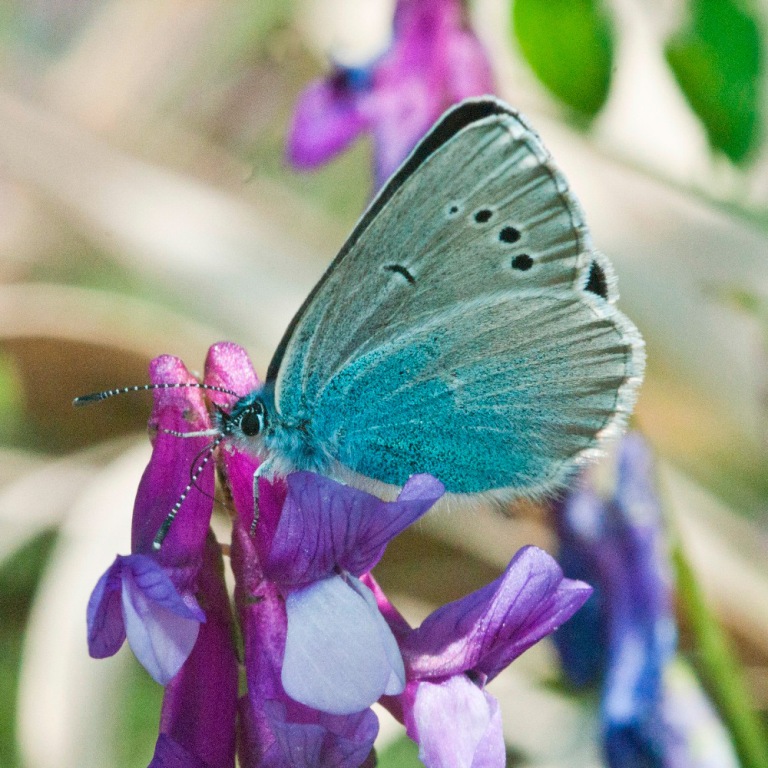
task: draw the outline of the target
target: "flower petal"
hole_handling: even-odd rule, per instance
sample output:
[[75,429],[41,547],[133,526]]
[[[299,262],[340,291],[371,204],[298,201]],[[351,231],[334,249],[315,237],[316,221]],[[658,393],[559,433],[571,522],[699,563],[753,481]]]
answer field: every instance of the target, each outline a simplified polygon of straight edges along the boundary
[[339,575],[290,593],[286,601],[288,625],[281,683],[290,697],[310,707],[334,714],[348,714],[366,709],[384,693],[399,693],[404,685],[405,674],[395,639],[379,613],[370,590],[355,579],[353,588]]
[[265,710],[280,749],[288,766],[292,768],[357,768],[362,765],[371,752],[378,729],[378,719],[371,709],[345,716],[318,715],[317,722],[289,722],[286,705],[276,701],[267,701],[265,705]]
[[506,758],[500,713],[497,701],[463,675],[457,675],[437,683],[421,682],[417,685],[412,709],[408,714],[406,723],[409,736],[419,743],[419,759],[429,768],[504,768]]
[[199,607],[190,605],[181,598],[168,575],[147,556],[134,555],[123,559],[123,570],[122,607],[128,641],[136,657],[154,679],[164,686],[177,673],[191,652],[198,634],[200,622],[204,620],[204,615]]
[[382,555],[387,542],[426,512],[442,496],[444,489],[440,482],[428,475],[417,475],[409,479],[395,502],[388,502],[320,475],[307,472],[297,472],[287,476],[288,493],[265,568],[267,575],[282,586],[301,586],[326,577],[337,570],[348,571],[357,577],[372,568]]
[[200,758],[190,753],[166,734],[161,734],[157,740],[154,754],[148,768],[212,768]]
[[445,70],[446,84],[452,101],[458,102],[470,97],[480,96],[494,92],[494,85],[489,62],[485,50],[475,35],[467,30],[459,29],[449,34],[445,52]]
[[469,670],[486,675],[490,679],[541,638],[552,632],[581,607],[591,593],[591,588],[584,583],[565,579],[557,563],[544,551],[532,546],[521,549],[511,561],[503,575],[487,586],[462,599],[444,606],[429,616],[424,623],[403,641],[402,648],[410,673],[423,677],[443,676]]
[[375,148],[374,168],[376,189],[381,188],[408,156],[418,142],[432,126],[435,120],[443,110],[444,105],[439,99],[439,92],[432,88],[430,81],[409,75],[404,76],[396,72],[383,74],[377,80],[383,85],[367,98],[363,107],[371,122]]
[[90,655],[94,658],[104,658],[115,654],[125,641],[126,635],[120,599],[122,584],[121,572],[123,567],[119,556],[98,581],[90,597],[87,608],[88,643]]
[[327,161],[347,147],[366,128],[366,121],[358,107],[358,98],[356,90],[350,87],[343,70],[338,70],[332,78],[314,81],[300,95],[289,131],[286,150],[289,162],[299,169],[309,169]]
[[248,394],[259,387],[260,382],[254,370],[246,351],[240,346],[231,342],[219,342],[210,347],[206,358],[204,383],[211,386],[218,386],[236,393],[234,396],[229,394],[212,391],[207,391],[207,397],[210,401],[223,406],[232,406],[239,398]]
[[129,573],[136,588],[145,595],[146,599],[167,610],[181,617],[199,622],[205,622],[205,614],[192,596],[182,597],[168,572],[151,557],[139,554],[121,557],[123,569],[123,579]]
[[738,768],[739,764],[729,734],[689,666],[679,658],[668,664],[664,672],[664,691],[661,712],[664,728],[662,734],[658,731],[654,734],[657,747],[659,740],[663,740],[664,768]]

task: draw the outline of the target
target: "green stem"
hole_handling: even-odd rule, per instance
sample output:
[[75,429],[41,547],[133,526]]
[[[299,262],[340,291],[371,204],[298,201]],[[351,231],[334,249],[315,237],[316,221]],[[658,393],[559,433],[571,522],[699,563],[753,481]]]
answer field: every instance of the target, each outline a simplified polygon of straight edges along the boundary
[[681,546],[677,544],[673,551],[673,560],[676,574],[682,614],[692,632],[696,651],[694,662],[730,733],[741,764],[745,768],[766,768],[768,764],[768,743],[764,729],[750,703],[750,697],[741,668],[736,660],[725,635],[709,609]]

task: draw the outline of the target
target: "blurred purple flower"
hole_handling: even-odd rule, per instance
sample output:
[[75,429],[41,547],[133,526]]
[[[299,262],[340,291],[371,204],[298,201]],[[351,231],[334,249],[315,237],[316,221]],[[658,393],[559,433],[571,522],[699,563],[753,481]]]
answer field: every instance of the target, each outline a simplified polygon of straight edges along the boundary
[[471,768],[499,768],[505,764],[505,753],[498,702],[484,690],[485,685],[522,653],[571,617],[589,597],[592,588],[581,582],[565,579],[557,563],[546,553],[535,547],[525,547],[517,553],[501,576],[489,585],[434,612],[416,629],[411,629],[388,601],[370,576],[364,578],[375,594],[381,611],[398,639],[406,667],[407,687],[401,696],[382,701],[405,725],[409,736],[419,744],[419,757],[428,768],[451,766]]
[[345,148],[363,132],[371,132],[374,144],[375,188],[380,188],[446,108],[463,99],[493,92],[493,82],[487,57],[480,43],[466,25],[460,0],[398,0],[394,19],[393,41],[388,51],[365,67],[351,68],[336,65],[330,77],[312,82],[299,98],[287,140],[287,157],[296,168],[309,169],[326,162]]
[[[685,686],[670,687],[669,679],[676,662],[676,627],[673,612],[669,557],[664,536],[663,517],[654,486],[653,458],[649,449],[639,434],[629,434],[619,443],[614,497],[605,500],[586,482],[568,494],[556,507],[562,549],[561,561],[567,572],[595,583],[598,598],[590,611],[583,612],[554,636],[566,670],[573,682],[580,685],[598,681],[602,684],[601,713],[605,753],[610,766],[642,765],[684,768],[714,765],[703,752],[699,756],[695,745],[704,724],[710,733],[723,735],[714,754],[731,753],[731,760],[716,763],[725,767],[737,764],[721,724],[691,676]],[[698,711],[697,723],[675,711],[672,701],[688,700],[689,712]]]

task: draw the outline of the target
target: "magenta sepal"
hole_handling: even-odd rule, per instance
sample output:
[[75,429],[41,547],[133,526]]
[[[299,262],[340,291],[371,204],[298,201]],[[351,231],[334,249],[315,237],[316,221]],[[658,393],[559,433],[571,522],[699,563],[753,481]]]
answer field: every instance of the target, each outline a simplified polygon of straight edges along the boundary
[[[152,456],[140,482],[134,506],[132,529],[132,552],[150,555],[160,563],[177,569],[187,567],[190,584],[194,584],[194,575],[200,565],[213,507],[214,475],[213,461],[209,461],[186,496],[158,552],[153,545],[157,533],[189,483],[191,470],[198,467],[212,441],[211,436],[180,437],[165,430],[184,434],[209,429],[211,425],[202,390],[192,387],[154,389],[154,405],[149,421],[153,445]],[[150,365],[150,378],[153,384],[196,384],[197,380],[189,373],[178,358],[166,355],[154,359]]]

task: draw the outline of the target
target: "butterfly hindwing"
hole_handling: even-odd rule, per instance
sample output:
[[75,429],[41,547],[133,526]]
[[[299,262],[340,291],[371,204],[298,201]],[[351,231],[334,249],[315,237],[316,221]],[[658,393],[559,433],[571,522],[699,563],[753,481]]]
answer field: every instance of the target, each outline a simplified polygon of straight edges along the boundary
[[427,137],[436,147],[388,190],[356,231],[301,312],[281,350],[276,379],[277,411],[302,418],[329,456],[354,472],[400,486],[412,472],[432,472],[455,494],[500,489],[528,495],[560,483],[580,455],[594,447],[599,436],[629,410],[642,367],[641,341],[634,327],[611,305],[615,299],[610,265],[593,250],[581,211],[535,133],[514,113],[500,109],[467,124],[441,144]]

